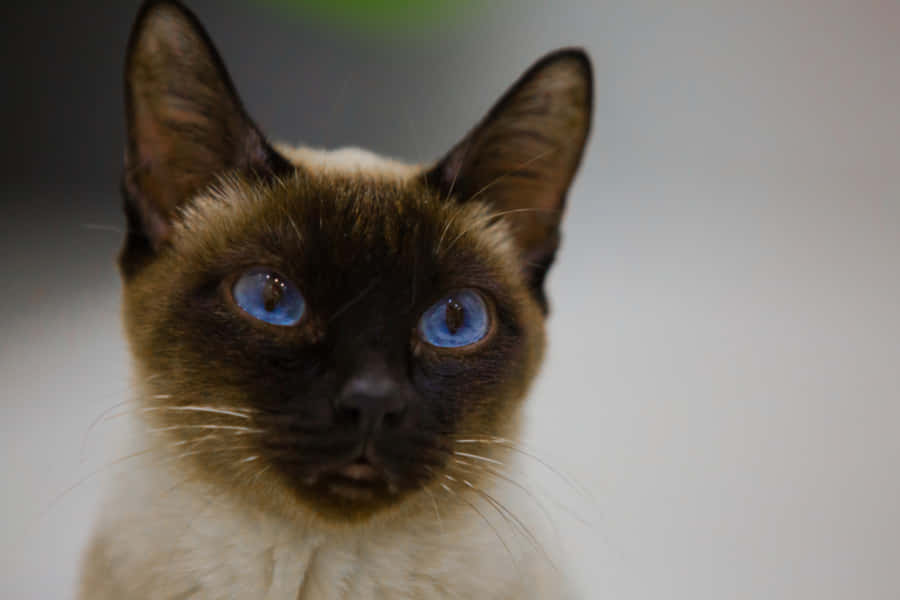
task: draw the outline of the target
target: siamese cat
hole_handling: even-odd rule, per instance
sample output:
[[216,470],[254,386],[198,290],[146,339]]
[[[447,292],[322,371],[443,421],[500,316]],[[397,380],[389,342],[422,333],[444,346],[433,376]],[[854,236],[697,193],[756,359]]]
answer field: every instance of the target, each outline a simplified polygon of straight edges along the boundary
[[438,162],[424,166],[403,164],[353,148],[330,152],[272,145],[249,118],[210,39],[192,13],[174,0],[144,2],[127,47],[125,78],[127,141],[122,189],[129,231],[119,258],[124,300],[123,318],[135,368],[134,429],[127,472],[116,479],[85,557],[80,597],[93,600],[219,598],[358,599],[500,599],[567,598],[566,584],[524,506],[529,500],[510,473],[518,458],[521,406],[542,359],[548,305],[543,282],[558,249],[565,198],[586,144],[592,105],[592,67],[583,51],[565,48],[541,59],[508,90],[480,123]]

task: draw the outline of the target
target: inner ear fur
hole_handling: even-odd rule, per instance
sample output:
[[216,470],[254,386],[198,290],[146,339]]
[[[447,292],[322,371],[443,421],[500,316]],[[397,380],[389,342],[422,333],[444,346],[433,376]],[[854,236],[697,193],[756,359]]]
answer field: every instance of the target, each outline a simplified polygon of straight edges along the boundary
[[199,21],[187,8],[172,0],[151,0],[142,5],[131,33],[125,62],[125,106],[127,137],[123,183],[132,249],[143,247],[144,253],[158,250],[168,239],[178,208],[224,173],[236,170],[265,177],[287,171],[293,168],[267,142],[245,111],[221,59]]
[[559,227],[565,206],[566,194],[580,162],[590,127],[592,107],[592,69],[587,55],[581,49],[563,49],[545,56],[524,73],[490,110],[480,123],[425,174],[426,183],[438,188],[449,200],[463,202],[479,200],[492,204],[497,215],[509,222],[521,253],[522,267],[539,300],[546,306],[542,283],[553,260],[560,241]]

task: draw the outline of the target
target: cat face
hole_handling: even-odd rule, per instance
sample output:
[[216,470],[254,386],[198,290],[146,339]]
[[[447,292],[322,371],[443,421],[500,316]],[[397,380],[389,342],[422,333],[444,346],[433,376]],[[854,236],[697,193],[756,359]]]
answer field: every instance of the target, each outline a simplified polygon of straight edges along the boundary
[[[126,104],[129,135],[124,183],[129,232],[120,260],[125,286],[125,324],[143,386],[141,399],[149,428],[185,468],[260,502],[276,497],[330,520],[364,519],[446,481],[448,465],[460,460],[459,440],[506,437],[515,431],[519,406],[540,363],[544,342],[544,276],[554,257],[563,202],[586,138],[590,108],[590,71],[583,53],[568,50],[549,56],[526,73],[473,132],[437,164],[426,168],[403,166],[356,152],[328,155],[271,148],[246,115],[206,34],[188,11],[174,2],[150,2],[143,7],[132,34],[126,68]],[[481,460],[496,460],[502,445],[493,444],[478,451]]]

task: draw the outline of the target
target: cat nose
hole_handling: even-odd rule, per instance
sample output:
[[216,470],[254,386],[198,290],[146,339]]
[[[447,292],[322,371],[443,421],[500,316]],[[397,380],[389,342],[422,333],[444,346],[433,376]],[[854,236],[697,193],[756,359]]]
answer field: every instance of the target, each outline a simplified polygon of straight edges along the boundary
[[334,402],[335,416],[339,423],[356,426],[362,431],[369,433],[384,427],[396,427],[400,422],[408,407],[404,397],[402,383],[383,369],[374,369],[351,377],[342,388]]

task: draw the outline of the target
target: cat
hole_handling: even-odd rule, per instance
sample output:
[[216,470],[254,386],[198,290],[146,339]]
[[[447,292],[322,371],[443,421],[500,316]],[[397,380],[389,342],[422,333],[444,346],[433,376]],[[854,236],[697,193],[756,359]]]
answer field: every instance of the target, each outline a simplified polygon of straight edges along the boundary
[[525,513],[522,491],[507,470],[518,458],[522,403],[542,360],[548,304],[543,282],[558,250],[565,198],[586,144],[592,109],[592,76],[589,58],[580,49],[561,49],[539,60],[506,92],[481,122],[440,160],[427,166],[405,164],[356,149],[327,151],[271,145],[248,116],[212,43],[194,14],[174,0],[144,2],[133,27],[126,55],[125,92],[127,139],[122,187],[128,232],[118,260],[123,286],[123,320],[135,371],[133,450],[126,471],[114,482],[83,560],[81,599],[220,598],[418,598],[515,599],[567,597],[566,583]]

